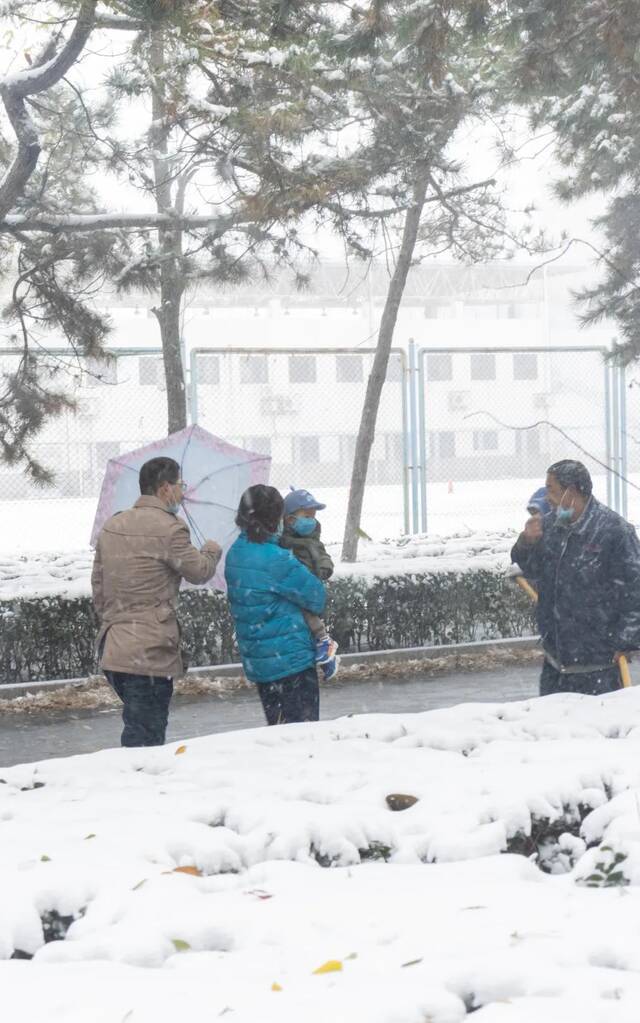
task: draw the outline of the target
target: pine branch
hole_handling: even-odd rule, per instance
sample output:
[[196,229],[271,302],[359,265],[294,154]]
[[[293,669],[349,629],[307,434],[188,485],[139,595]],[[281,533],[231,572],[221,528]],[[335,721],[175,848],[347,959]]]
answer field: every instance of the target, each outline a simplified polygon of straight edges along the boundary
[[36,167],[41,150],[38,132],[28,112],[25,101],[27,97],[46,91],[62,79],[75,62],[82,51],[94,27],[96,0],[82,0],[75,25],[67,41],[58,54],[45,62],[11,76],[5,77],[0,83],[0,94],[8,117],[18,142],[18,147],[13,161],[0,186],[0,222],[24,193],[25,188]]

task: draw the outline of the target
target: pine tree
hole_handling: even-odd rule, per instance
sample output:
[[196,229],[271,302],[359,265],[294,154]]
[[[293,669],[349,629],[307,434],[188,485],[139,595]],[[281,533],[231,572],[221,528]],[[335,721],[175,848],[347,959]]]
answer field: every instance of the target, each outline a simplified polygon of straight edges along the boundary
[[567,204],[589,195],[601,194],[606,197],[605,212],[595,223],[605,238],[599,254],[600,282],[576,296],[582,308],[581,319],[585,325],[611,318],[617,325],[620,337],[614,353],[625,363],[640,358],[640,79],[638,72],[640,3],[636,0],[522,0],[509,4],[512,36],[518,42],[513,53],[513,82],[515,95],[530,108],[533,128],[551,127],[555,133],[557,158],[564,172],[555,185],[556,195]]
[[[295,227],[299,218],[325,196],[330,187],[320,180],[314,152],[303,153],[303,142],[318,135],[341,113],[339,93],[317,87],[327,70],[316,65],[321,52],[315,37],[328,29],[324,3],[261,5],[248,0],[214,4],[200,0],[179,3],[160,0],[132,0],[100,5],[93,11],[96,28],[127,30],[125,56],[110,73],[107,96],[97,103],[76,83],[48,93],[46,105],[31,110],[31,134],[52,153],[45,166],[31,169],[0,225],[11,238],[11,262],[19,261],[20,270],[8,316],[18,323],[24,350],[28,352],[34,325],[59,328],[80,354],[100,358],[109,324],[93,310],[86,296],[107,281],[120,290],[142,289],[159,297],[155,307],[163,348],[170,432],[187,423],[179,317],[185,292],[202,281],[229,282],[292,258],[303,249]],[[97,168],[133,189],[132,212],[115,214],[100,208],[99,198],[84,183]],[[151,124],[142,138],[133,139],[119,130],[117,115],[129,100],[147,105]],[[7,135],[0,156],[12,161],[12,142]],[[35,432],[16,423],[17,434],[27,441]],[[342,161],[336,160],[329,176],[344,177]],[[15,3],[16,15],[28,16],[32,5]],[[69,11],[74,4],[49,5]],[[65,163],[73,174],[60,177]]]

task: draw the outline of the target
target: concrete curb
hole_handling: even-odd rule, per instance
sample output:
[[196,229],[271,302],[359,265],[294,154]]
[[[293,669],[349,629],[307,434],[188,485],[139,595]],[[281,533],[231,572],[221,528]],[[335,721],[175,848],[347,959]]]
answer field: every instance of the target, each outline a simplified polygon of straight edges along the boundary
[[[362,652],[342,655],[341,662],[344,666],[353,666],[392,662],[421,661],[427,662],[440,659],[444,656],[457,658],[466,655],[504,651],[514,651],[534,649],[539,645],[539,639],[534,636],[445,645]],[[8,699],[70,687],[83,687],[88,679],[80,677],[71,679],[18,683],[0,685],[0,700]],[[242,675],[242,665],[236,664],[213,665],[189,668],[187,675],[234,678]]]

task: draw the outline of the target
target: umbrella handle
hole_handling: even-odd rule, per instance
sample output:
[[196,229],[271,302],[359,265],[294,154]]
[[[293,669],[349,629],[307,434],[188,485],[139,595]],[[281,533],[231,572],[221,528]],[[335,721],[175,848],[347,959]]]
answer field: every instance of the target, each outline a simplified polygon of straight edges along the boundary
[[624,687],[632,687],[632,682],[627,657],[623,654],[618,657],[618,663],[622,685]]
[[534,603],[538,603],[538,595],[536,591],[523,576],[516,576],[516,582],[532,601]]

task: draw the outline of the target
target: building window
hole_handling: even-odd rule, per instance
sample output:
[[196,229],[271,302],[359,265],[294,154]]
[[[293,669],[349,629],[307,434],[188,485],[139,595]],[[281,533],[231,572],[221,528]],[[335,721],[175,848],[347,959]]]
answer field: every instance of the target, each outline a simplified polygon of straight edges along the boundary
[[120,444],[116,441],[96,442],[94,449],[95,457],[95,468],[97,473],[100,474],[104,472],[106,464],[110,459],[117,458],[120,454]]
[[197,384],[205,386],[215,386],[220,384],[220,361],[218,356],[205,356],[199,355],[196,362]]
[[142,386],[153,386],[160,387],[164,383],[163,360],[158,357],[147,357],[141,356],[138,360],[139,384]]
[[392,462],[403,464],[404,460],[404,437],[402,433],[391,433],[386,435],[386,457]]
[[452,381],[452,358],[451,354],[439,353],[427,355],[427,379],[430,381]]
[[429,434],[429,445],[431,458],[440,459],[447,459],[454,458],[456,453],[455,448],[455,435],[453,431],[434,431]]
[[537,356],[532,353],[514,353],[513,358],[513,372],[514,380],[537,380],[538,376],[538,363]]
[[362,356],[358,355],[336,355],[337,373],[337,381],[348,383],[362,382],[363,378],[363,365]]
[[94,388],[108,384],[112,385],[117,383],[117,359],[113,358],[108,361],[97,360],[89,358],[84,363],[84,369],[82,381],[83,385],[88,388]]
[[264,384],[269,382],[267,355],[250,355],[248,356],[243,356],[240,363],[240,375],[241,383],[246,384]]
[[517,431],[515,435],[515,453],[518,455],[527,455],[532,456],[539,455],[541,450],[539,429],[521,430]]
[[316,357],[307,355],[294,355],[289,357],[289,383],[316,383],[317,378]]
[[298,461],[304,465],[310,467],[320,462],[320,440],[318,436],[308,435],[298,437]]
[[267,436],[250,436],[244,438],[243,441],[242,446],[246,449],[257,454],[269,456],[271,455],[271,438]]
[[498,450],[498,431],[473,431],[473,448],[475,452],[494,451]]
[[472,353],[470,358],[471,366],[471,380],[496,380],[496,364],[495,355],[491,353],[482,352]]
[[449,391],[447,395],[447,403],[449,411],[454,413],[461,412],[465,412],[469,409],[471,402],[471,396],[470,392]]

